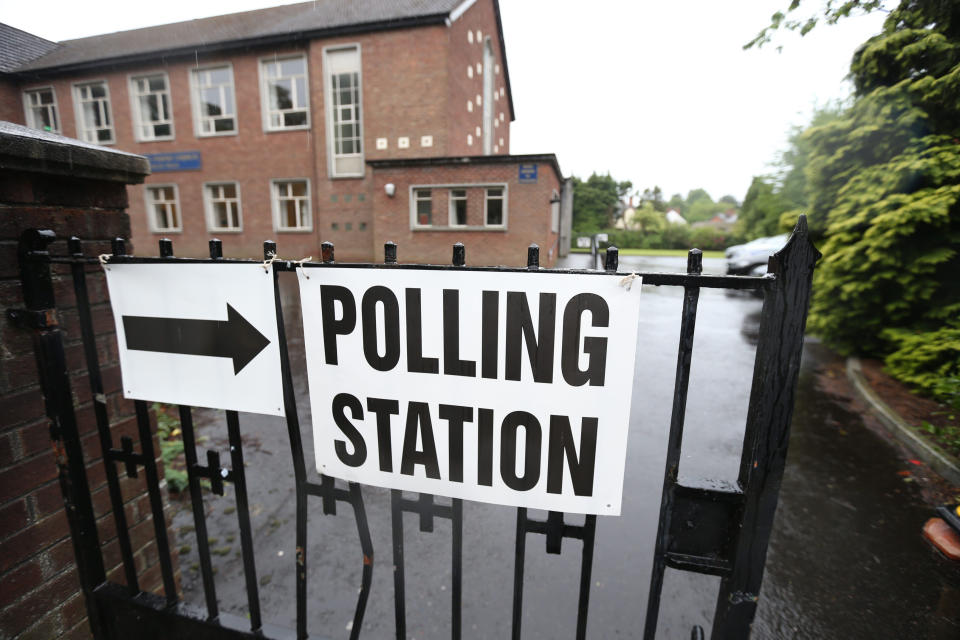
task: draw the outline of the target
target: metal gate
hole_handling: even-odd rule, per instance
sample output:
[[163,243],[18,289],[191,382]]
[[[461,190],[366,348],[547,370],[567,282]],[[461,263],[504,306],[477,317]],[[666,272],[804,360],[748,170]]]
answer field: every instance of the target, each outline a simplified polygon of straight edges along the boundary
[[[179,408],[206,610],[178,601],[147,402],[135,400],[140,452],[124,437],[117,448],[110,431],[87,288],[88,266],[98,264],[98,257],[82,255],[80,239],[70,238],[67,255],[50,255],[53,232],[33,230],[23,233],[19,253],[25,309],[10,313],[20,326],[32,329],[46,408],[59,455],[61,484],[93,636],[99,639],[145,638],[307,638],[307,513],[309,497],[316,497],[324,514],[335,515],[339,506],[351,507],[362,555],[361,582],[350,638],[359,638],[372,580],[374,551],[359,483],[338,483],[326,476],[308,480],[284,327],[277,273],[304,267],[298,262],[274,261],[275,308],[279,331],[284,409],[295,478],[296,514],[296,621],[293,630],[262,622],[238,413],[226,411],[231,466],[223,468],[218,452],[208,450],[205,464],[198,462],[191,406]],[[787,245],[770,259],[768,276],[761,277],[702,275],[700,250],[689,251],[686,273],[641,273],[643,284],[684,288],[679,347],[658,528],[643,638],[654,639],[665,568],[720,576],[711,638],[747,638],[757,607],[766,555],[783,473],[814,264],[821,257],[808,238],[806,220],[802,215]],[[699,295],[702,287],[754,291],[764,298],[737,485],[684,486],[678,482],[685,411]],[[65,358],[63,335],[57,323],[52,264],[70,266],[108,488],[127,586],[108,581],[101,552]],[[462,548],[463,512],[461,499],[440,503],[431,495],[408,496],[394,489],[391,500],[396,638],[406,638],[403,512],[418,513],[420,532],[432,532],[434,517],[452,520],[452,638],[461,638]],[[248,605],[246,618],[219,611],[206,527],[201,479],[209,479],[209,490],[222,496],[225,482],[234,488]],[[581,526],[568,523],[563,513],[550,512],[545,520],[532,519],[525,508],[517,508],[511,637],[520,639],[527,535],[544,534],[547,553],[559,554],[564,537],[582,541],[576,638],[586,638],[596,520],[588,514]],[[140,591],[120,489],[119,474],[135,475],[145,473],[165,596]],[[454,244],[451,266],[397,265],[397,245],[386,243],[383,268],[518,271],[539,270],[539,249],[529,247],[526,269],[466,267],[464,245]],[[159,240],[159,257],[144,258],[127,255],[123,239],[114,240],[109,263],[197,263],[209,260],[175,258],[171,240]],[[602,271],[555,270],[559,273],[592,273],[601,278],[618,275],[618,251],[610,247]],[[220,240],[210,240],[210,262],[253,262],[223,259]],[[334,263],[334,245],[323,243],[320,267]],[[276,243],[264,242],[264,259],[276,259]],[[692,637],[703,637],[703,631],[695,626]]]

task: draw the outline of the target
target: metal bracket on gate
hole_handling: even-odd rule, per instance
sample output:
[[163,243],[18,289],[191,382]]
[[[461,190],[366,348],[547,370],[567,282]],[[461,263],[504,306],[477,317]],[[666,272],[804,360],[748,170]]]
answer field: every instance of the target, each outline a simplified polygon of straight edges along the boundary
[[673,486],[670,504],[669,533],[664,550],[664,559],[667,566],[676,569],[720,576],[729,574],[734,543],[742,510],[743,493],[735,488],[718,489],[688,486],[677,484]]
[[518,527],[522,526],[524,534],[529,533],[540,533],[546,535],[546,553],[560,555],[563,538],[571,538],[583,540],[592,543],[593,534],[595,527],[595,516],[587,516],[587,521],[582,525],[574,525],[564,522],[564,514],[560,512],[550,511],[546,520],[542,521],[527,517],[525,512],[523,516],[518,516]]
[[333,478],[322,474],[320,484],[308,482],[305,485],[307,494],[316,496],[321,498],[322,508],[323,515],[336,515],[337,511],[336,506],[337,501],[346,502],[356,508],[356,498],[350,490],[337,487]]
[[135,453],[133,447],[133,440],[128,436],[121,437],[121,449],[110,449],[107,453],[107,458],[112,461],[124,463],[126,472],[128,478],[137,478],[138,474],[137,467],[145,465],[145,459],[142,453]]
[[34,310],[22,309],[8,309],[7,314],[8,318],[17,328],[26,329],[35,329],[40,330],[57,328],[59,324],[55,309]]
[[210,490],[217,495],[224,496],[224,482],[234,482],[234,476],[232,470],[221,467],[219,452],[212,450],[206,451],[207,459],[207,465],[203,466],[198,464],[193,465],[193,470],[198,477],[205,478],[210,481]]
[[416,500],[404,498],[401,491],[394,491],[395,500],[394,509],[394,515],[404,512],[418,513],[419,517],[419,531],[424,532],[432,532],[434,528],[433,518],[438,517],[453,520],[459,516],[455,512],[455,506],[438,504],[434,502],[433,494],[420,493]]

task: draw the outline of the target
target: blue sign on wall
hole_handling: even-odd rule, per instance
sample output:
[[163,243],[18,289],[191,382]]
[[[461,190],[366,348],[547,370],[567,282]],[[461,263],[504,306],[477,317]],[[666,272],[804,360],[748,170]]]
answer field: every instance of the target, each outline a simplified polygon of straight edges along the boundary
[[163,172],[193,170],[200,170],[202,167],[202,159],[200,151],[186,151],[181,152],[146,154],[145,155],[149,162],[152,173]]
[[538,179],[538,164],[521,164],[518,165],[518,181],[521,183],[536,183]]

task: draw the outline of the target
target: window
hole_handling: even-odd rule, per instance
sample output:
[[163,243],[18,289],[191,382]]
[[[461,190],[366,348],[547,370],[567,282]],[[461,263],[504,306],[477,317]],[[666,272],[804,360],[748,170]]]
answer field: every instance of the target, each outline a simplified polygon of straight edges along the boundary
[[273,182],[273,203],[276,227],[277,231],[309,231],[312,227],[310,209],[309,184],[307,180],[278,180]]
[[172,112],[168,79],[165,73],[131,77],[131,97],[135,135],[138,141],[146,141],[170,139],[174,137]]
[[205,206],[209,231],[242,231],[242,224],[239,188],[236,182],[220,183],[206,184],[204,188]]
[[450,192],[449,205],[449,214],[450,212],[449,223],[452,226],[465,226],[467,223],[467,193],[465,189],[452,189]]
[[178,232],[182,229],[181,224],[178,197],[176,185],[158,185],[146,187],[146,205],[149,224],[152,232]]
[[416,226],[428,226],[432,225],[432,193],[430,189],[414,189],[414,195],[416,219]]
[[232,67],[227,65],[216,67],[191,70],[191,80],[196,130],[198,136],[210,136],[236,133],[237,129],[235,97]]
[[308,91],[306,57],[301,56],[294,57],[261,60],[261,73],[264,126],[266,130],[277,130],[306,128],[309,124],[309,95]]
[[324,65],[326,78],[328,150],[330,165],[330,175],[334,177],[363,176],[364,172],[362,140],[361,93],[361,81],[360,76],[361,66],[360,51],[358,46],[344,49],[324,50]]
[[111,143],[115,141],[107,84],[103,81],[86,83],[74,85],[74,97],[77,121],[78,138],[87,142],[96,143]]
[[60,133],[60,126],[54,89],[48,88],[35,89],[24,92],[24,109],[28,126],[32,128],[56,133]]
[[485,211],[485,222],[486,226],[503,226],[505,209],[504,204],[504,188],[486,188]]

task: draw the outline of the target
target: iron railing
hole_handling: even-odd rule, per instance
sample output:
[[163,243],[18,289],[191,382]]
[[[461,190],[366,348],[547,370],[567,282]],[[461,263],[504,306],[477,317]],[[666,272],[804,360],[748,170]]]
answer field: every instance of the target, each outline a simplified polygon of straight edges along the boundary
[[[97,639],[129,638],[307,638],[307,497],[319,497],[323,514],[336,515],[338,502],[352,507],[362,554],[361,583],[349,637],[359,638],[372,583],[374,552],[360,485],[320,476],[318,481],[308,481],[278,284],[279,273],[334,265],[334,246],[323,242],[321,263],[273,262],[276,318],[279,333],[284,410],[293,465],[296,502],[296,617],[294,630],[263,623],[244,470],[240,417],[235,411],[226,411],[231,467],[222,467],[218,451],[207,451],[205,465],[198,462],[192,407],[180,406],[179,413],[206,610],[194,608],[178,599],[147,403],[134,401],[140,448],[137,453],[129,437],[114,446],[98,357],[87,287],[88,266],[97,264],[99,258],[83,255],[79,238],[69,239],[67,255],[51,255],[52,231],[25,231],[19,246],[25,309],[10,314],[22,327],[31,329],[53,436],[62,446],[61,483],[92,630]],[[805,219],[801,217],[789,243],[771,259],[766,277],[703,275],[700,250],[689,251],[686,273],[640,273],[644,285],[684,287],[684,294],[674,392],[658,527],[644,633],[647,640],[655,637],[665,568],[721,576],[711,638],[747,638],[756,609],[771,529],[784,467],[813,267],[820,255],[808,239]],[[684,486],[678,479],[699,292],[703,288],[757,291],[765,297],[737,485]],[[64,354],[63,335],[56,322],[51,264],[70,265],[104,467],[126,585],[108,582],[100,547]],[[451,638],[461,638],[463,504],[458,498],[442,505],[425,493],[411,499],[395,489],[391,494],[395,627],[397,638],[406,638],[406,614],[403,512],[419,513],[419,532],[432,532],[434,517],[452,520],[451,598]],[[562,513],[550,512],[545,520],[532,519],[524,508],[517,509],[511,637],[520,639],[527,534],[544,534],[547,554],[560,554],[563,538],[582,540],[576,639],[586,637],[597,516],[587,515],[582,525],[569,524]],[[223,495],[225,482],[234,487],[249,616],[245,618],[219,611],[203,502],[203,479],[214,494]],[[118,465],[131,477],[145,473],[163,585],[163,597],[141,591],[122,498]],[[358,268],[540,272],[538,247],[529,247],[526,268],[466,267],[464,245],[454,244],[452,265],[398,265],[396,244],[386,243],[383,264],[336,265]],[[128,256],[123,239],[116,239],[109,263],[249,263],[254,261],[223,259],[220,240],[211,240],[209,259],[175,258],[170,240],[159,240],[159,257]],[[548,270],[552,273],[618,275],[618,251],[610,247],[602,271]],[[277,256],[276,243],[265,242],[264,258]],[[697,626],[693,637],[704,635]]]

